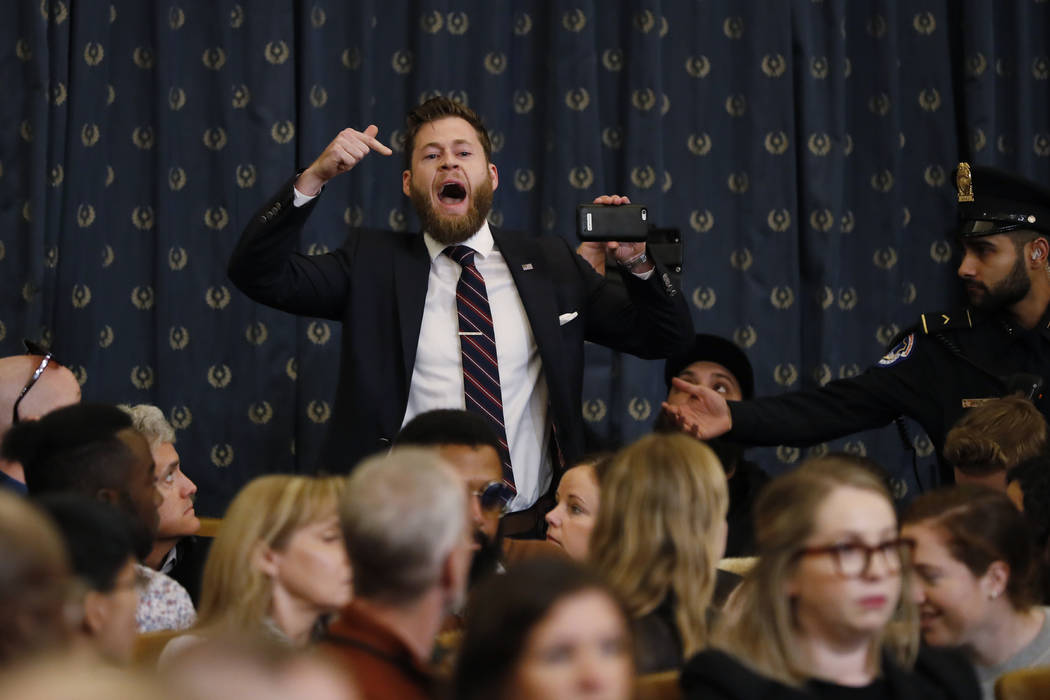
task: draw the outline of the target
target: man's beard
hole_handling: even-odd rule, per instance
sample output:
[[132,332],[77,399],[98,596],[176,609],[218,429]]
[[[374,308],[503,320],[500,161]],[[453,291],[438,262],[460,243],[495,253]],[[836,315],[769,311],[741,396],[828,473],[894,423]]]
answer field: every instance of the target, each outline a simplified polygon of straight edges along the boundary
[[499,562],[501,550],[501,544],[498,537],[494,539],[489,538],[484,532],[478,529],[475,533],[475,542],[479,545],[479,549],[474,552],[468,579],[468,586],[472,589],[490,575],[496,572]]
[[420,188],[413,182],[410,188],[410,197],[425,232],[429,233],[437,242],[447,246],[461,243],[469,238],[481,228],[491,209],[493,197],[493,189],[491,179],[485,176],[482,181],[471,193],[471,205],[463,216],[446,216],[438,212],[432,202],[429,189]]
[[[715,453],[723,467],[727,479],[734,475],[738,465],[742,458],[745,449],[743,445],[721,437],[701,441]],[[683,432],[670,415],[665,411],[661,410],[652,426],[655,433],[670,434]]]
[[[971,281],[967,281],[967,294],[972,304],[977,308],[987,310],[996,310],[1012,306],[1023,299],[1029,292],[1031,288],[1031,282],[1022,259],[1019,255],[1016,263],[1007,276],[992,289],[982,283]],[[977,286],[978,290],[970,289]]]

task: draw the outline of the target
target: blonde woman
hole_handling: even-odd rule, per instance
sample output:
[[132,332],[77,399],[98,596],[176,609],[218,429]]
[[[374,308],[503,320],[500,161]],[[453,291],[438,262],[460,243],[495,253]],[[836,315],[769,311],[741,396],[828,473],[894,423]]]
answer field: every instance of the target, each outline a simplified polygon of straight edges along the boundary
[[162,665],[183,647],[201,638],[228,633],[265,634],[291,646],[305,646],[316,635],[324,617],[347,605],[351,596],[351,573],[337,510],[339,499],[345,487],[345,478],[272,475],[253,479],[230,503],[205,565],[197,625],[190,633],[170,642],[161,658]]
[[758,560],[728,604],[711,648],[686,663],[681,679],[686,698],[964,698],[978,698],[977,682],[972,669],[962,658],[924,651],[917,661],[919,619],[908,586],[911,543],[900,538],[894,508],[880,476],[847,455],[818,458],[769,483],[756,501],[755,517]]
[[600,484],[611,461],[611,454],[606,454],[590,458],[585,458],[565,472],[560,479],[555,495],[555,506],[544,516],[547,526],[546,541],[562,549],[571,558],[582,562],[588,558],[591,535],[596,521],[600,503]]
[[714,452],[694,438],[680,434],[648,435],[615,455],[601,483],[600,506],[590,545],[590,561],[622,598],[632,618],[639,672],[646,673],[680,667],[683,660],[707,645],[709,609],[716,587],[716,567],[724,551],[727,533],[726,517],[728,502],[725,474]]

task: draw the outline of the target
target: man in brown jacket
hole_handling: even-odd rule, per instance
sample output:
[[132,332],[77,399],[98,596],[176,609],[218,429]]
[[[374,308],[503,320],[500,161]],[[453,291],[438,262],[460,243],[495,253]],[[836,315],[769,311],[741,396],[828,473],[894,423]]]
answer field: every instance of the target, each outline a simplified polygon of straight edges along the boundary
[[367,459],[353,471],[340,507],[340,517],[354,574],[355,598],[334,623],[322,645],[352,670],[365,699],[394,698],[409,700],[435,697],[435,688],[428,664],[436,635],[447,614],[462,607],[474,546],[462,478],[433,452],[411,448],[398,448],[386,456]]

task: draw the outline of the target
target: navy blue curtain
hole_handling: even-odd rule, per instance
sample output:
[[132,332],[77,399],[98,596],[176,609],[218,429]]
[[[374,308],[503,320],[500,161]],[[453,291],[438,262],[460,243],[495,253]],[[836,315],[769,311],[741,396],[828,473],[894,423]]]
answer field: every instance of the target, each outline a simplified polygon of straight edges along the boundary
[[[129,2],[18,0],[0,28],[0,59],[5,96],[0,109],[0,354],[17,353],[23,336],[43,340],[77,373],[87,399],[157,403],[176,425],[183,465],[200,486],[199,511],[217,515],[239,486],[260,472],[309,470],[330,420],[338,345],[345,341],[337,324],[276,313],[248,301],[225,279],[225,259],[253,210],[344,127],[376,123],[395,157],[373,156],[328,187],[301,240],[304,252],[334,249],[354,224],[409,230],[418,224],[400,189],[403,114],[422,98],[441,93],[466,102],[487,120],[502,181],[491,218],[498,225],[573,237],[573,207],[603,193],[625,193],[648,206],[656,224],[681,228],[685,249],[683,280],[699,330],[729,335],[752,357],[760,395],[811,386],[862,371],[920,313],[956,305],[952,167],[966,158],[1050,181],[1049,2],[875,0],[542,2],[360,0]],[[662,367],[592,347],[581,409],[597,436],[619,443],[648,431],[664,393]],[[875,457],[896,473],[899,496],[915,490],[909,462],[892,427],[809,449],[766,450],[759,460],[772,472],[787,468],[810,452],[842,448]],[[930,443],[912,427],[922,476],[930,474]]]

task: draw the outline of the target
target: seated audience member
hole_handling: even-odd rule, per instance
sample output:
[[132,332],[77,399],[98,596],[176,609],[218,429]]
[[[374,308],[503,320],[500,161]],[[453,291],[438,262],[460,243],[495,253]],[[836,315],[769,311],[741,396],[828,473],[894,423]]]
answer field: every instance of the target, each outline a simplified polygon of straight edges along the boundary
[[601,486],[601,504],[590,543],[590,562],[623,600],[632,619],[639,673],[647,673],[680,667],[684,659],[707,645],[709,617],[713,599],[724,599],[740,577],[716,570],[726,542],[727,481],[715,454],[706,445],[686,435],[648,435],[615,454]]
[[503,474],[499,453],[499,440],[490,423],[475,413],[457,409],[439,409],[420,414],[406,424],[395,439],[395,447],[409,446],[435,448],[442,459],[454,468],[466,483],[475,541],[478,546],[473,559],[470,579],[471,585],[493,572],[502,571],[506,565],[524,557],[551,553],[549,546],[544,543],[502,537],[501,519],[505,508],[514,495],[502,478]]
[[0,668],[8,668],[34,655],[65,649],[71,639],[72,623],[67,614],[71,586],[69,558],[60,534],[48,517],[35,506],[21,497],[0,489]]
[[117,406],[131,417],[133,427],[147,440],[155,464],[157,487],[162,497],[157,534],[150,553],[145,558],[145,564],[170,576],[186,589],[195,605],[199,602],[201,576],[210,541],[194,537],[201,525],[194,508],[194,497],[198,489],[182,470],[180,457],[174,446],[175,432],[158,407],[145,404]]
[[560,548],[570,557],[581,562],[588,558],[590,540],[600,505],[600,487],[612,459],[611,454],[583,460],[564,472],[560,480],[555,495],[555,506],[546,514],[547,532],[547,541]]
[[170,641],[159,660],[166,665],[173,657],[204,638],[233,635],[263,637],[291,647],[303,647],[322,634],[325,618],[347,604],[351,597],[351,573],[338,517],[338,503],[345,486],[344,477],[313,477],[270,474],[250,481],[230,503],[205,565],[197,626],[187,634]]
[[985,699],[992,700],[995,680],[1004,673],[1021,668],[1050,665],[1050,625],[1046,608],[1039,605],[1039,564],[1025,519],[1002,492],[971,484],[936,490],[919,496],[908,508],[903,519],[902,535],[915,542],[914,563],[924,642],[932,646],[959,648],[975,665]]
[[601,698],[605,700],[626,700],[632,697],[634,668],[630,630],[626,612],[602,578],[566,558],[535,558],[511,568],[509,576],[490,579],[479,588],[468,607],[466,628],[454,675],[455,697],[459,700],[571,700],[579,698]]
[[255,700],[359,700],[360,696],[351,676],[328,659],[310,650],[289,647],[285,644],[257,636],[223,634],[200,642],[187,649],[160,671],[165,688],[175,691],[180,700],[229,700],[234,697]]
[[1007,471],[1027,459],[1047,452],[1047,426],[1043,414],[1028,400],[1018,395],[1004,398],[993,399],[971,409],[960,418],[947,434],[943,451],[944,460],[953,467],[956,483],[971,483],[983,485],[1003,491],[1007,484],[1006,475]]
[[136,543],[132,534],[134,527],[125,513],[112,506],[78,494],[56,494],[42,497],[40,504],[56,524],[62,535],[72,560],[73,570],[83,587],[80,596],[81,618],[77,637],[101,657],[112,664],[125,665],[131,662],[138,632],[136,620],[140,581],[137,570]]
[[[0,440],[11,426],[21,421],[34,420],[53,410],[79,402],[81,394],[79,384],[72,372],[55,361],[52,355],[32,343],[25,341],[30,354],[0,358]],[[11,460],[5,455],[0,455],[0,488],[7,488],[21,494],[26,494],[23,466],[16,460]]]
[[[754,378],[753,369],[745,353],[733,342],[723,337],[705,334],[697,334],[690,348],[666,360],[664,374],[668,392],[665,402],[669,407],[685,403],[690,399],[688,394],[672,385],[672,379],[676,377],[691,384],[707,387],[724,395],[727,400],[737,401],[751,399],[754,395]],[[744,458],[745,446],[724,437],[719,437],[705,441],[718,457],[728,480],[729,505],[727,517],[728,533],[726,557],[750,557],[754,552],[754,537],[751,513],[754,501],[761,487],[770,480],[768,476],[758,465]],[[661,410],[654,425],[656,432],[682,432],[679,427],[666,411]]]
[[870,471],[834,455],[811,460],[770,482],[754,504],[757,561],[728,603],[709,648],[686,662],[680,681],[686,698],[750,699],[755,698],[978,698],[977,682],[971,667],[963,658],[925,650],[919,654],[917,613],[909,587],[909,545],[899,537],[893,503],[881,479]]
[[[38,658],[0,675],[0,698],[28,700],[210,700],[171,692],[154,675],[127,668],[119,668],[99,663],[88,655],[75,655],[63,654]],[[279,700],[274,697],[267,698],[256,696],[251,700]]]
[[[154,463],[145,439],[131,427],[130,418],[116,407],[99,404],[78,404],[56,410],[35,421],[20,423],[7,432],[1,449],[24,465],[29,494],[35,497],[50,493],[77,493],[117,506],[131,516],[135,525],[135,537],[140,558],[149,553],[157,529],[161,497],[155,486]],[[195,617],[193,605],[185,589],[166,575],[139,564],[139,574],[145,581],[137,614],[139,632],[182,629],[193,624]]]
[[462,478],[432,451],[403,447],[384,456],[367,459],[352,470],[340,508],[340,517],[354,575],[355,597],[332,624],[322,644],[353,672],[364,699],[394,698],[405,700],[435,697],[435,683],[428,664],[438,630],[446,616],[462,608],[473,551],[473,527],[468,517]]
[[1050,604],[1050,456],[1041,455],[1025,461],[1010,470],[1007,474],[1007,495],[1018,509],[1022,511],[1035,544],[1041,570],[1042,600],[1043,604]]

